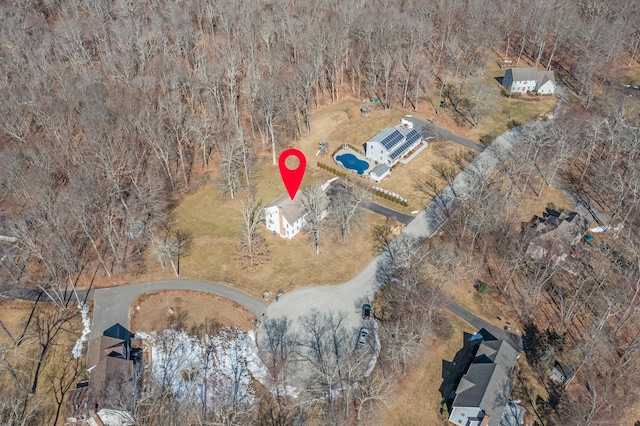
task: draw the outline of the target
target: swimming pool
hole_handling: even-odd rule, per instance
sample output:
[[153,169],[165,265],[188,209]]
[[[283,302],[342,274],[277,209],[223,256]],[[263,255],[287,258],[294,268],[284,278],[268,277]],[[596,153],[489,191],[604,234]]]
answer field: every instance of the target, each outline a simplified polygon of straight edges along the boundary
[[348,153],[336,156],[336,161],[339,161],[345,168],[350,169],[356,171],[361,176],[365,170],[369,168],[369,163],[365,161],[358,159],[355,155]]

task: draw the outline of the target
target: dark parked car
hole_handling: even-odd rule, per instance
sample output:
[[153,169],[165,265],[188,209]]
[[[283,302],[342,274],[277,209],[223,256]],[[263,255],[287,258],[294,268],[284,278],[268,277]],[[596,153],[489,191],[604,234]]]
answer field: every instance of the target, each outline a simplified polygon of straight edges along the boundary
[[359,332],[358,343],[360,345],[364,345],[366,342],[368,335],[368,330],[366,327],[362,327]]
[[371,306],[368,304],[364,304],[362,307],[362,318],[366,320],[370,319],[371,311]]

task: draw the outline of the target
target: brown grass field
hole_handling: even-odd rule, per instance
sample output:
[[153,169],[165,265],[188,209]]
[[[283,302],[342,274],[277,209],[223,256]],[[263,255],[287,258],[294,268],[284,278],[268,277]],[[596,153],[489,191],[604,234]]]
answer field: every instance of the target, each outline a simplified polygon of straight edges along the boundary
[[207,320],[212,320],[216,322],[222,327],[237,327],[245,331],[252,329],[254,316],[244,308],[225,299],[213,295],[196,292],[189,292],[177,290],[147,293],[139,297],[132,303],[130,327],[132,331],[160,332],[170,327],[171,311],[175,317],[181,312],[187,313],[184,322],[190,326],[199,326]]
[[[53,396],[52,383],[59,380],[64,364],[71,359],[71,350],[81,333],[82,327],[80,315],[76,315],[61,330],[53,341],[40,373],[36,394],[29,396],[29,407],[39,406],[39,418],[42,424],[52,423],[55,415],[55,400]],[[26,331],[19,347],[15,348],[5,331],[0,331],[0,345],[3,349],[3,358],[6,366],[12,366],[23,381],[30,386],[40,348],[37,335],[31,327]],[[33,302],[9,299],[0,299],[0,320],[15,340],[20,340],[34,305]],[[0,375],[0,385],[7,389],[14,389],[17,385],[5,369],[5,374]],[[55,310],[60,308],[45,302],[40,302],[38,310]],[[64,424],[65,410],[63,405],[57,424]],[[80,358],[78,366],[83,369],[85,365],[84,358]],[[71,371],[67,371],[66,380],[70,380]],[[76,306],[71,306],[67,309],[77,310]],[[80,377],[88,377],[85,372]]]

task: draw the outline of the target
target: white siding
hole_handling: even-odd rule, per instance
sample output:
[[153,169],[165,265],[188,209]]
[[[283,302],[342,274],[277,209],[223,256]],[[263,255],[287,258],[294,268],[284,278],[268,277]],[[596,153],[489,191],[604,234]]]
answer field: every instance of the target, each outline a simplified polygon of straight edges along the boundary
[[537,90],[537,92],[541,94],[553,94],[555,90],[555,84],[551,81],[550,80],[541,85]]
[[514,81],[511,87],[511,92],[514,93],[525,93],[528,91],[534,91],[536,87],[537,82],[535,80],[531,80],[529,81]]
[[480,421],[484,416],[484,412],[477,407],[452,407],[451,413],[449,417],[449,421],[457,425],[467,426],[480,424],[482,422]]
[[376,141],[370,141],[366,143],[366,157],[372,159],[381,163],[387,163],[387,158],[386,151],[380,143]]
[[278,207],[274,206],[265,208],[265,221],[267,229],[275,232],[279,234],[281,233],[280,227]]

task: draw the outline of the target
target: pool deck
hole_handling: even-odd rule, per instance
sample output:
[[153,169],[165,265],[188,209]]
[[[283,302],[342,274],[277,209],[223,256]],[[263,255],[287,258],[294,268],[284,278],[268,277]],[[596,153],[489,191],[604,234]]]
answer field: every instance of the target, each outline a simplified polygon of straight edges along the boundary
[[[372,170],[377,164],[373,164],[372,160],[368,159],[360,153],[352,149],[347,147],[348,148],[341,148],[335,153],[333,157],[333,161],[341,167],[348,170],[356,175],[364,177],[368,177],[368,172]],[[370,166],[362,172],[361,176],[354,170],[346,167],[340,162],[335,158],[343,154],[351,154],[355,156],[359,160],[366,162]]]

